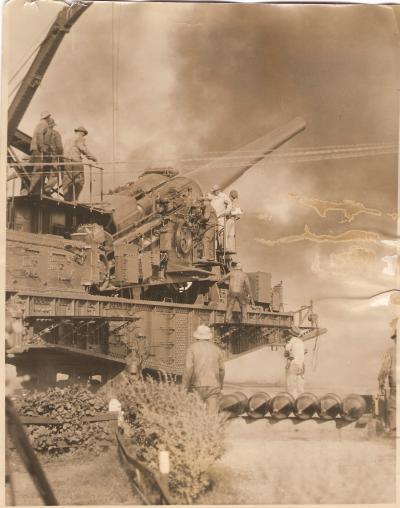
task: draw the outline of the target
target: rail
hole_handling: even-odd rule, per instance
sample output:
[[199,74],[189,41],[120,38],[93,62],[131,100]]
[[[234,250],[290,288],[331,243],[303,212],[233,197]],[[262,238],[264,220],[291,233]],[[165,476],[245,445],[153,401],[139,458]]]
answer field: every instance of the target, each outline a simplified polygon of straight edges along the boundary
[[[15,198],[15,180],[21,179],[21,187],[19,191],[19,195],[26,194],[32,178],[37,178],[39,182],[37,194],[41,196],[46,195],[54,198],[58,200],[64,199],[64,191],[63,187],[64,175],[70,176],[73,192],[73,197],[72,201],[76,201],[75,177],[78,173],[77,166],[84,166],[88,167],[89,179],[88,177],[89,199],[89,205],[93,206],[99,199],[101,203],[104,198],[104,187],[103,178],[104,168],[92,163],[88,161],[72,161],[63,157],[56,158],[60,160],[47,161],[43,160],[36,162],[31,162],[27,159],[17,160],[7,163],[7,167],[14,171],[7,176],[7,181],[12,183],[11,191],[7,185],[7,197]],[[50,190],[44,191],[46,177],[48,182],[52,182]],[[94,190],[94,184],[97,180],[99,176],[99,189]]]
[[143,501],[147,505],[154,504],[149,498],[149,494],[148,494],[144,479],[147,478],[154,484],[158,491],[159,495],[159,504],[169,505],[173,504],[169,491],[168,482],[168,474],[156,473],[151,470],[143,463],[138,459],[129,453],[126,444],[123,440],[121,432],[116,429],[116,436],[119,452],[120,450],[121,455],[129,465],[133,468],[134,474],[133,480],[136,490]]
[[[18,415],[11,400],[7,398],[6,403],[7,431],[16,450],[20,456],[28,472],[31,476],[45,505],[58,505],[57,501],[49,484],[34,450],[24,430],[24,425],[62,425],[65,421],[58,419],[50,418],[43,416],[26,416]],[[134,474],[132,478],[135,489],[143,502],[147,505],[153,504],[145,481],[150,481],[157,491],[156,504],[173,505],[169,491],[168,482],[168,474],[156,473],[151,470],[142,462],[130,453],[122,437],[122,433],[118,429],[118,412],[110,411],[82,418],[82,422],[88,423],[95,422],[111,422],[114,430],[118,449],[121,455],[133,470]],[[11,505],[15,505],[15,490],[12,484],[12,476],[10,471],[8,478],[12,487],[11,498],[14,500]]]
[[[33,481],[45,505],[50,506],[56,506],[58,503],[34,450],[27,436],[23,427],[23,423],[17,413],[10,398],[6,397],[5,404],[7,433],[15,447],[18,453]],[[11,495],[13,504],[15,504],[15,494],[10,471],[8,475],[11,486],[12,493]]]

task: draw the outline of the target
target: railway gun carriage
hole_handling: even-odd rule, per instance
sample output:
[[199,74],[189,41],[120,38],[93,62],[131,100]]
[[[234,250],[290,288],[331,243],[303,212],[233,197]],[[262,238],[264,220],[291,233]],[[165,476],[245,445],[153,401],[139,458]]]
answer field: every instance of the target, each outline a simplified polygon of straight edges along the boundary
[[[20,372],[31,374],[32,384],[42,387],[54,384],[61,378],[84,382],[95,376],[103,384],[112,385],[112,381],[123,369],[159,371],[172,376],[182,376],[186,351],[197,325],[206,324],[214,328],[214,340],[224,348],[227,359],[267,346],[277,348],[284,345],[286,331],[295,324],[301,327],[303,340],[319,336],[326,331],[319,328],[312,303],[292,313],[284,310],[282,281],[273,286],[271,273],[253,272],[249,275],[256,307],[249,309],[247,322],[240,324],[236,308],[233,323],[225,323],[227,288],[220,280],[231,269],[236,253],[226,249],[225,227],[213,227],[213,255],[204,257],[204,236],[207,230],[193,212],[193,206],[214,183],[226,189],[252,167],[305,128],[305,121],[296,118],[251,144],[250,156],[237,167],[216,171],[213,165],[200,167],[182,175],[172,167],[148,168],[137,179],[107,193],[103,192],[101,167],[88,163],[89,203],[63,200],[62,174],[68,167],[69,161],[35,163],[23,156],[30,153],[30,136],[18,130],[18,126],[63,37],[89,5],[76,5],[62,9],[39,49],[9,108],[8,139],[8,167],[14,171],[8,178],[6,253],[6,311],[9,318],[22,324],[17,346],[7,352],[7,362],[15,364]],[[33,169],[42,171],[41,184],[36,192],[22,195],[15,184],[18,180],[28,188]],[[48,165],[58,174],[51,196],[45,195],[42,190]],[[100,176],[100,197],[93,194],[95,176]]]

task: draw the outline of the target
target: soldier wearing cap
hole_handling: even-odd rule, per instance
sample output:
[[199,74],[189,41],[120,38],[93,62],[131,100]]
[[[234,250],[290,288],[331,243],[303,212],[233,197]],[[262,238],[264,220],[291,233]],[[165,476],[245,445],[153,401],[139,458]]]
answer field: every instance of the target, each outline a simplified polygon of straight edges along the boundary
[[285,346],[284,355],[287,359],[286,368],[286,388],[288,392],[292,394],[295,399],[302,393],[304,393],[304,382],[305,366],[304,361],[305,353],[305,349],[303,340],[299,338],[301,334],[300,328],[294,326],[286,332],[288,333],[286,338],[287,342]]
[[378,375],[378,381],[381,392],[385,394],[385,385],[387,380],[389,387],[388,410],[389,435],[394,436],[396,432],[396,351],[397,329],[397,325],[398,319],[396,318],[391,323],[393,330],[390,338],[393,340],[393,345],[385,352],[380,371]]
[[211,329],[205,325],[199,325],[193,335],[195,342],[190,345],[187,352],[184,372],[182,381],[185,389],[189,391],[195,391],[206,404],[210,412],[218,413],[218,406],[224,379],[225,371],[223,356],[223,352],[218,346],[211,342],[212,336]]
[[42,177],[43,167],[40,163],[44,162],[45,146],[44,137],[50,121],[52,120],[51,115],[48,111],[43,111],[40,116],[40,121],[36,126],[33,133],[30,146],[30,162],[36,164],[28,170],[32,174],[29,185],[26,183],[22,183],[21,188],[21,194],[32,193],[38,189],[38,185],[43,179]]
[[225,320],[228,324],[232,319],[232,312],[236,301],[239,303],[241,311],[241,322],[244,323],[247,321],[247,306],[249,298],[253,307],[254,306],[254,302],[251,290],[250,282],[247,274],[243,272],[241,263],[236,262],[232,270],[221,279],[221,282],[229,279],[229,288],[227,302],[226,316]]
[[82,126],[78,126],[74,131],[77,135],[66,143],[65,154],[65,158],[66,162],[75,161],[79,164],[73,165],[66,165],[63,176],[63,186],[64,200],[68,201],[77,200],[83,188],[85,180],[84,175],[84,167],[82,163],[82,156],[84,156],[88,159],[97,162],[95,157],[88,149],[85,142],[85,137],[88,133],[87,129]]
[[202,205],[202,214],[200,219],[202,238],[203,254],[202,259],[211,261],[215,259],[216,228],[218,223],[216,214],[214,209],[211,205],[211,199],[207,196],[200,198]]

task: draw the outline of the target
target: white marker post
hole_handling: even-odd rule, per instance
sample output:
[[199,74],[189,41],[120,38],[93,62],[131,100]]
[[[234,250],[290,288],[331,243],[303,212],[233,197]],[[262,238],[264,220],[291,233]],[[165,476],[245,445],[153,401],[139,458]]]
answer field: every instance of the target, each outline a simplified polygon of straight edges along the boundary
[[162,448],[159,452],[159,465],[160,479],[160,483],[164,489],[165,493],[169,496],[169,491],[168,478],[170,471],[170,467],[169,452]]

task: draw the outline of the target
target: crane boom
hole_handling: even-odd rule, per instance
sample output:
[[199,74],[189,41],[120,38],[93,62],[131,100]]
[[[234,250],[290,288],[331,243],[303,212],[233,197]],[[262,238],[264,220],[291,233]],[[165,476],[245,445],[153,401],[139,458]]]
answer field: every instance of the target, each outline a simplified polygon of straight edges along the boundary
[[8,143],[13,146],[24,151],[28,150],[27,141],[28,136],[17,130],[18,126],[26,111],[50,64],[58,48],[64,37],[71,27],[91,4],[90,3],[80,4],[77,3],[72,6],[66,6],[60,11],[48,32],[41,45],[8,110]]

